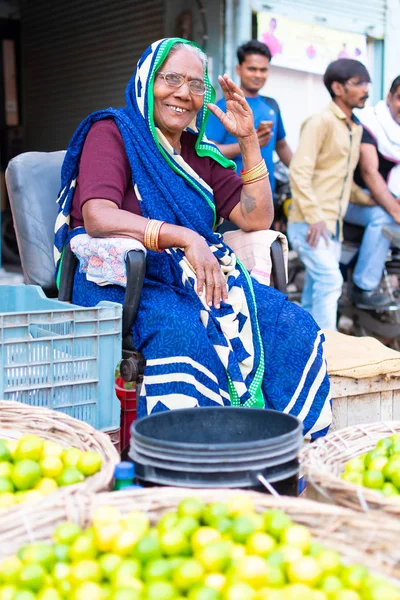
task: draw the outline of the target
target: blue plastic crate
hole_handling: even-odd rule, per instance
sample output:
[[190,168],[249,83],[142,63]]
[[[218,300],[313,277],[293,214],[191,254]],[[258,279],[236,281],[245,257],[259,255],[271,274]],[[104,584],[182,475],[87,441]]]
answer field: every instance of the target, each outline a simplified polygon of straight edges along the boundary
[[120,404],[114,392],[114,370],[121,357],[122,305],[105,301],[92,308],[86,308],[46,298],[40,286],[15,286],[0,286],[0,399],[19,401],[29,405],[42,406],[57,410],[84,421],[97,429],[109,431],[120,427]]

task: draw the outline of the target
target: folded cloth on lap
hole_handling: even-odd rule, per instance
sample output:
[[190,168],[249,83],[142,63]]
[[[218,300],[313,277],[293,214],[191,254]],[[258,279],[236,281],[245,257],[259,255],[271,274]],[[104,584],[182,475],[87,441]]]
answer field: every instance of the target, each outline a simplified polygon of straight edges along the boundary
[[139,241],[128,238],[94,238],[87,234],[78,234],[71,239],[70,244],[73,252],[79,260],[80,267],[80,271],[85,273],[87,280],[102,286],[113,284],[119,285],[125,288],[127,282],[125,261],[127,253],[132,250],[142,251],[146,253],[146,249]]

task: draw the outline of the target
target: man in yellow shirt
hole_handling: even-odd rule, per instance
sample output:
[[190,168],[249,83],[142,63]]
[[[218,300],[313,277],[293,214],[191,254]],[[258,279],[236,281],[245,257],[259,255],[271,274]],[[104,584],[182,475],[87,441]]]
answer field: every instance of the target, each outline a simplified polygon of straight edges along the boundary
[[361,62],[350,59],[339,59],[329,65],[324,75],[324,83],[333,100],[325,110],[308,118],[302,125],[299,145],[290,165],[290,180],[293,200],[289,218],[288,235],[293,249],[297,251],[306,268],[306,275],[301,304],[315,319],[321,328],[336,330],[337,302],[341,294],[343,281],[339,266],[343,218],[347,210],[354,172],[358,162],[362,130],[360,123],[353,114],[353,108],[363,108],[368,97],[369,73]]

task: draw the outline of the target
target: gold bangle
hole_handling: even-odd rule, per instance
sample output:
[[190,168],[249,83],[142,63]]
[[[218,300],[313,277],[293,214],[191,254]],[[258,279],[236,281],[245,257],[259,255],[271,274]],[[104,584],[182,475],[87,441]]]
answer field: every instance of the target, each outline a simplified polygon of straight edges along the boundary
[[268,178],[269,174],[268,170],[267,172],[258,177],[256,177],[247,181],[243,181],[243,185],[248,185],[262,180]]
[[242,171],[241,174],[243,181],[247,181],[266,172],[267,170],[264,158],[263,160],[252,168],[246,171]]
[[156,219],[150,219],[146,225],[144,236],[144,245],[148,250],[153,251],[159,252],[161,251],[158,244],[160,230],[165,221],[154,220]]
[[263,158],[259,163],[250,169],[246,170],[248,171],[241,170],[240,174],[242,175],[246,175],[251,173],[255,170],[259,168],[261,166],[265,164],[265,160]]
[[261,163],[254,168],[249,171],[241,175],[243,182],[246,182],[245,183],[263,175],[267,173],[268,173],[268,171],[266,167],[265,161],[261,161],[263,162]]

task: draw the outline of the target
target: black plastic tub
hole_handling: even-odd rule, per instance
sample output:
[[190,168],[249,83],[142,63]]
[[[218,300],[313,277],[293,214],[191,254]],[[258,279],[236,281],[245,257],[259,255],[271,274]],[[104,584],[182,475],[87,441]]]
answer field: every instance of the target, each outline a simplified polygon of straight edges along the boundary
[[302,424],[297,418],[277,411],[248,408],[215,407],[196,409],[181,409],[158,413],[134,422],[131,429],[130,457],[136,463],[136,475],[143,484],[187,487],[216,488],[221,487],[266,490],[260,480],[265,479],[280,494],[297,495],[299,467],[297,457],[303,443]]

